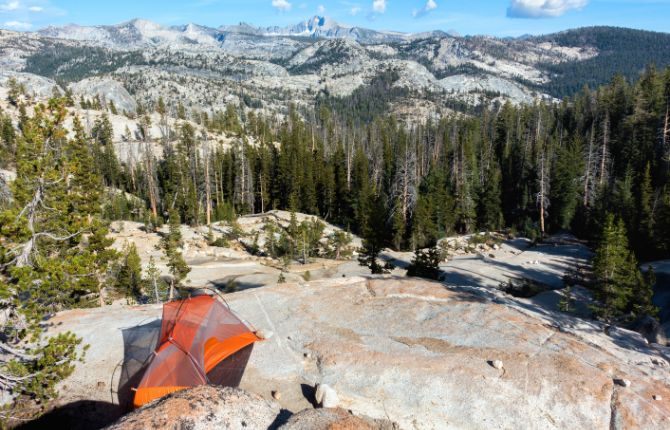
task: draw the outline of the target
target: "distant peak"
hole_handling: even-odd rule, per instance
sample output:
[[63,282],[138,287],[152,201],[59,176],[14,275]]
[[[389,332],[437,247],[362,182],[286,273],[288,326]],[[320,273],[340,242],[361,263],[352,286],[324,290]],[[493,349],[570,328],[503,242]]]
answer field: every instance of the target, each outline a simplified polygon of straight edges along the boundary
[[117,26],[124,26],[131,25],[137,28],[148,29],[158,29],[163,27],[155,22],[144,19],[136,18],[129,21],[120,24]]
[[350,28],[349,26],[343,25],[330,18],[326,16],[320,16],[316,15],[309,20],[313,27],[318,27],[318,28],[326,30],[334,28]]

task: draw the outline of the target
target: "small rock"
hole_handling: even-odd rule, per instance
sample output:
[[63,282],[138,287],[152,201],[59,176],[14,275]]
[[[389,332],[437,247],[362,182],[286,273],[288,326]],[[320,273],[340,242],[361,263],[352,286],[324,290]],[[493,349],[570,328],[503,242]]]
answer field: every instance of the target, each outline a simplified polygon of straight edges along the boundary
[[105,385],[106,385],[104,381],[98,381],[97,384],[97,388],[101,389],[105,387]]
[[663,397],[660,395],[653,395],[653,399],[657,401],[659,401],[663,400]]
[[493,250],[499,250],[500,248],[501,247],[497,244],[495,244],[492,246]]
[[326,384],[319,384],[316,389],[315,397],[317,404],[319,404],[324,408],[336,408],[339,403],[339,398],[335,390]]
[[667,367],[668,365],[668,364],[665,360],[658,358],[655,357],[651,359],[652,364],[657,365],[655,366]]
[[273,331],[262,329],[261,330],[257,330],[256,333],[257,337],[258,337],[263,340],[267,340],[271,339],[274,335]]
[[489,254],[489,258],[495,259],[497,257],[493,254]]
[[627,379],[623,379],[615,379],[614,382],[616,384],[623,387],[630,387],[631,383],[631,381]]
[[271,392],[272,396],[275,400],[280,400],[282,396],[280,391],[275,390]]
[[502,361],[500,360],[491,360],[493,361],[489,361],[489,364],[496,369],[499,370],[503,369],[504,366]]

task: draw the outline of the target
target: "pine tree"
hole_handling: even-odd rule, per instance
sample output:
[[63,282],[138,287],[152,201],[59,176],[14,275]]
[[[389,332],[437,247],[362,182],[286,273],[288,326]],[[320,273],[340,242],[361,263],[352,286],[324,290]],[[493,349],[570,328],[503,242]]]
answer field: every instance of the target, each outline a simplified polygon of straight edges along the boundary
[[[637,206],[639,211],[637,219],[637,240],[641,242],[640,250],[644,249],[643,256],[648,257],[654,255],[653,250],[649,245],[654,243],[653,237],[654,227],[653,205],[652,201],[653,197],[653,191],[651,181],[651,173],[650,164],[647,162],[641,181],[639,189]],[[643,248],[644,244],[648,246]]]
[[429,279],[438,280],[440,276],[440,270],[439,265],[442,259],[440,250],[436,247],[433,247],[426,250],[417,250],[411,263],[408,268],[407,276],[428,278]]
[[371,198],[369,209],[366,218],[367,222],[363,229],[364,236],[363,244],[363,248],[360,252],[359,263],[363,266],[370,268],[372,274],[380,274],[384,272],[384,268],[379,264],[378,259],[379,255],[387,243],[385,232],[386,219],[385,214],[386,212],[384,203],[385,199],[383,195],[379,195]]
[[167,265],[172,276],[171,280],[169,298],[171,301],[175,296],[175,289],[179,287],[190,271],[191,269],[185,261],[181,253],[180,249],[183,245],[183,241],[181,233],[181,220],[177,209],[172,209],[169,214],[169,230],[166,236],[162,240],[162,247],[167,258]]
[[5,115],[0,112],[0,167],[8,167],[14,164],[15,160],[16,133],[10,117]]
[[7,353],[0,361],[0,377],[4,389],[43,400],[56,396],[55,384],[71,373],[78,354],[76,347],[80,340],[70,333],[45,340],[41,339],[43,318],[48,314],[71,307],[94,306],[98,297],[102,302],[101,287],[106,278],[108,263],[116,254],[108,249],[109,241],[106,237],[106,226],[100,217],[100,178],[96,175],[89,144],[78,121],[74,121],[75,137],[69,141],[64,125],[66,114],[64,98],[34,107],[34,116],[22,118],[21,135],[17,138],[16,155],[17,178],[12,185],[13,199],[10,206],[0,214],[0,293],[11,310],[10,319],[2,327],[3,350]]
[[479,197],[477,213],[479,227],[487,231],[495,231],[500,229],[503,223],[502,206],[500,196],[500,183],[501,177],[499,168],[495,166],[491,168]]
[[352,236],[348,233],[342,230],[335,230],[328,238],[329,257],[338,260],[350,253],[348,248],[352,241]]
[[137,299],[142,298],[145,281],[142,277],[142,272],[141,261],[135,243],[125,245],[123,252],[124,256],[117,274],[116,281],[116,287],[119,291],[123,291],[127,296]]
[[435,212],[434,203],[430,196],[420,194],[417,203],[412,220],[412,237],[411,244],[414,249],[419,249],[427,247],[436,242],[440,233],[437,225],[435,221]]
[[595,309],[597,314],[609,323],[634,318],[653,311],[651,305],[651,297],[653,293],[650,286],[651,279],[645,279],[639,271],[637,260],[629,249],[625,226],[622,220],[615,221],[614,215],[608,214],[605,223],[593,262],[596,296],[600,303]]
[[154,295],[155,303],[161,303],[161,292],[159,288],[159,281],[160,272],[156,265],[155,258],[151,256],[146,270],[147,280],[151,287]]
[[7,99],[10,104],[14,106],[18,106],[20,96],[22,95],[21,86],[15,77],[10,77],[7,82],[8,93],[7,94]]
[[121,183],[121,167],[115,152],[113,137],[113,127],[108,115],[105,112],[101,117],[96,120],[91,131],[94,142],[93,148],[97,171],[104,178],[104,183],[108,186],[119,187]]
[[550,224],[552,228],[563,229],[570,229],[579,203],[579,177],[583,169],[581,153],[582,153],[581,140],[578,138],[564,147],[558,149],[557,155],[554,159],[554,165],[551,171],[551,184],[553,209],[550,215]]

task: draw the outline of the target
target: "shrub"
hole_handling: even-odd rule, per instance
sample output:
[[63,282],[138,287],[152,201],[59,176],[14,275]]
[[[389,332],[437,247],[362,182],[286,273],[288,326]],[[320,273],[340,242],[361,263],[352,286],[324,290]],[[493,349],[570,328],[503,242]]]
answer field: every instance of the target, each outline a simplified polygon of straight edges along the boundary
[[442,254],[436,246],[427,250],[418,250],[415,252],[415,256],[412,262],[408,268],[407,275],[410,276],[420,277],[437,280],[440,276],[441,271],[440,270],[439,265],[442,259]]

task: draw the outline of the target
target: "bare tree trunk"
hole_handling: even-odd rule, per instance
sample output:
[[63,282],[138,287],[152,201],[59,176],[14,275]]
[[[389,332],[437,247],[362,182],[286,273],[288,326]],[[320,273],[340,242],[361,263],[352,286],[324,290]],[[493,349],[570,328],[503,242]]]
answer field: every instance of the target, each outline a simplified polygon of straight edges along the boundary
[[261,209],[261,213],[265,213],[265,203],[264,199],[263,180],[263,175],[261,171],[259,178],[260,182],[260,191]]
[[347,190],[350,191],[351,189],[352,165],[352,157],[353,159],[352,152],[347,145],[346,140],[345,141],[346,162],[347,174]]
[[603,124],[603,141],[600,158],[599,181],[599,186],[602,186],[606,176],[606,168],[608,155],[609,135],[609,114],[607,111]]
[[134,151],[130,151],[130,158],[129,167],[131,179],[131,187],[134,193],[137,189],[136,182],[136,175],[135,168],[137,163],[136,162]]
[[145,143],[146,165],[146,170],[147,182],[149,194],[151,209],[154,219],[156,219],[158,215],[157,212],[157,199],[155,189],[153,174],[153,169],[152,156],[148,150],[148,143]]
[[312,153],[314,153],[316,149],[315,142],[314,126],[315,122],[315,116],[313,111],[312,114],[311,130],[312,148]]
[[541,157],[540,167],[541,171],[540,180],[540,194],[539,198],[540,202],[540,222],[541,238],[544,238],[545,234],[545,198],[546,194],[545,185],[545,162],[544,151]]
[[221,203],[219,191],[219,183],[218,172],[216,168],[217,167],[214,168],[215,196],[216,204],[217,208],[220,208]]
[[405,150],[405,157],[403,177],[402,204],[402,211],[403,219],[405,223],[407,222],[408,204],[408,193],[409,179],[408,175],[409,165],[408,149],[408,145],[406,145]]
[[240,163],[241,172],[240,177],[240,200],[242,203],[246,203],[246,156],[243,143],[241,143],[240,158],[241,162]]
[[205,155],[204,159],[205,167],[205,183],[206,205],[206,220],[207,226],[211,226],[212,201],[211,189],[210,172],[210,166],[209,149],[206,143],[205,150]]
[[155,295],[156,301],[156,303],[160,303],[161,302],[160,300],[158,288],[156,279],[155,274],[152,278],[152,283]]
[[662,133],[662,139],[663,147],[665,148],[670,138],[670,104],[666,106],[666,112],[664,120],[664,127]]

